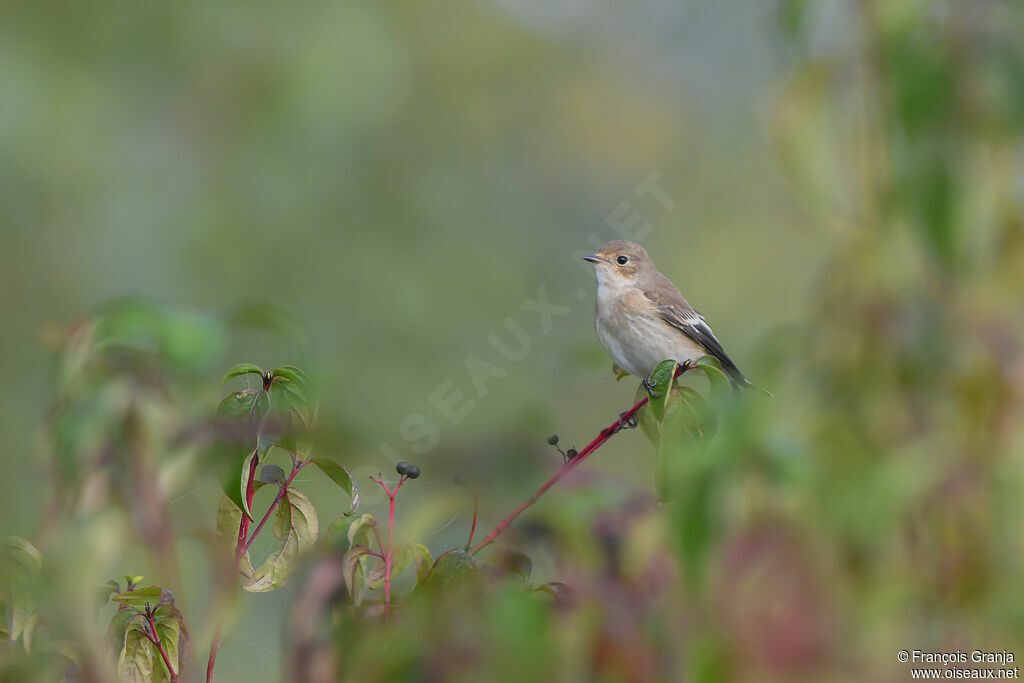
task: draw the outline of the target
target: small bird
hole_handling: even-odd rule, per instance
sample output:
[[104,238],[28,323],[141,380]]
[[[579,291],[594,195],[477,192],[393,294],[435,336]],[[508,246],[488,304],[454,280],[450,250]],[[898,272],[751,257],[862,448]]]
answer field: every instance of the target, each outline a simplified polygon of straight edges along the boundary
[[747,379],[727,354],[701,314],[694,310],[670,280],[658,272],[644,248],[632,241],[616,240],[604,244],[598,252],[582,258],[594,265],[598,287],[596,303],[596,332],[601,344],[620,368],[635,376],[642,377],[644,386],[654,395],[650,374],[661,361],[671,359],[683,364],[691,363],[706,355],[716,357],[735,388],[742,387],[761,390]]

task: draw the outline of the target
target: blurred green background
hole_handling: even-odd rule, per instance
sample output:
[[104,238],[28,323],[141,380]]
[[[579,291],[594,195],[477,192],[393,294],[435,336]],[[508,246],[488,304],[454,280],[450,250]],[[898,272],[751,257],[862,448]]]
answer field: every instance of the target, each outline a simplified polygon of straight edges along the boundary
[[[236,362],[302,365],[318,382],[322,423],[340,458],[360,474],[367,512],[384,510],[364,477],[393,466],[381,443],[425,471],[400,504],[407,534],[437,550],[463,543],[469,520],[468,494],[450,483],[458,473],[479,493],[485,532],[536,487],[561,460],[542,440],[553,431],[578,448],[632,402],[634,380],[617,383],[593,333],[593,276],[573,253],[618,236],[609,219],[624,208],[652,226],[643,242],[659,267],[706,317],[741,368],[777,396],[770,404],[756,398],[724,424],[710,451],[722,457],[687,476],[706,485],[700,508],[665,518],[707,529],[695,560],[708,567],[682,599],[684,614],[712,619],[707,631],[674,623],[693,660],[712,662],[690,677],[900,678],[894,655],[900,648],[1010,648],[1024,644],[1021,543],[1024,243],[1024,43],[1024,10],[1012,2],[622,2],[479,0],[444,4],[415,2],[88,4],[7,3],[0,11],[0,312],[7,328],[0,338],[0,432],[4,437],[0,532],[33,538],[41,527],[51,484],[46,417],[60,379],[54,360],[70,324],[125,296],[157,302],[181,313],[178,409],[185,419],[213,413],[223,372]],[[556,526],[571,500],[599,490],[597,511],[654,488],[652,449],[637,431],[615,437],[586,464],[594,480],[551,492],[531,514]],[[279,627],[292,587],[271,595],[249,597],[217,664],[224,680],[277,680],[284,665]],[[207,587],[195,535],[209,530],[219,497],[218,482],[198,469],[166,477],[168,508],[181,539],[183,610],[199,610]],[[532,340],[528,356],[510,364],[487,341],[511,317]],[[427,399],[447,379],[476,405],[454,426]],[[440,432],[437,447],[418,454],[401,435],[408,415],[420,415]],[[471,355],[507,372],[478,398],[464,364]],[[139,549],[121,549],[109,557],[111,575],[154,572]],[[571,583],[557,551],[533,548],[535,573]],[[548,330],[523,304],[539,294],[568,309]],[[326,521],[344,509],[326,484],[309,488]],[[635,192],[653,174],[672,206]],[[288,321],[288,335],[224,321]],[[744,564],[768,552],[767,578]],[[195,626],[197,657],[205,657],[204,629]],[[793,614],[792,632],[772,620]]]

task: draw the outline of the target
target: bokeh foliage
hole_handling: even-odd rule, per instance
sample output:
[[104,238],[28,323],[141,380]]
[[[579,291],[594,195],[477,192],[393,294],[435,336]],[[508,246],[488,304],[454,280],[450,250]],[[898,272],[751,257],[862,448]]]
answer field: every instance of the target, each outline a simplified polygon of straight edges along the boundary
[[[223,680],[870,680],[902,677],[897,650],[1010,649],[1024,643],[1022,528],[1024,367],[1022,160],[1024,137],[1024,12],[1014,3],[779,1],[762,18],[785,63],[762,102],[766,134],[792,193],[829,246],[822,263],[808,262],[795,244],[774,256],[778,217],[744,242],[721,227],[750,214],[725,213],[739,195],[785,191],[781,184],[693,179],[697,194],[712,183],[704,231],[655,233],[671,276],[689,252],[688,271],[713,272],[716,309],[770,309],[768,334],[747,342],[744,368],[777,396],[732,395],[687,374],[715,435],[709,440],[653,429],[653,450],[636,431],[622,433],[478,558],[479,580],[443,582],[445,590],[418,590],[414,555],[397,583],[395,612],[386,627],[371,602],[355,606],[344,576],[349,500],[332,485],[309,490],[325,522],[341,520],[300,563],[278,602],[239,607],[216,560],[221,434],[210,430],[222,374],[256,345],[277,364],[317,362],[295,320],[269,308],[210,315],[133,302],[109,306],[45,336],[60,350],[41,438],[49,488],[30,503],[40,523],[30,540],[6,542],[0,586],[12,645],[1,656],[5,678],[59,679],[70,661],[98,680],[116,671],[103,640],[113,607],[98,609],[95,593],[109,577],[140,573],[175,591],[191,635],[185,670],[198,678],[216,622],[249,634],[273,627],[274,667],[246,666],[244,653],[218,664]],[[338,460],[391,467],[372,446],[436,377],[400,358],[461,341],[460,317],[431,301],[469,301],[472,315],[494,324],[493,296],[475,299],[463,280],[534,278],[549,261],[523,256],[512,269],[485,247],[513,248],[502,228],[519,225],[538,245],[585,243],[587,230],[555,236],[506,189],[546,199],[547,218],[578,219],[569,205],[591,195],[572,187],[548,197],[569,169],[601,191],[663,159],[678,121],[653,87],[640,93],[651,104],[616,110],[630,125],[626,141],[607,141],[599,78],[581,67],[571,43],[507,31],[502,20],[476,7],[468,17],[474,38],[440,48],[427,12],[399,3],[348,10],[339,35],[326,20],[292,56],[278,54],[213,11],[196,24],[190,11],[166,6],[140,31],[74,32],[74,14],[56,34],[92,56],[88,67],[39,58],[47,49],[28,42],[52,29],[42,9],[25,6],[14,25],[25,30],[0,53],[26,56],[14,102],[37,96],[28,81],[65,91],[67,108],[47,111],[57,130],[84,124],[122,146],[103,150],[78,137],[48,166],[46,136],[6,136],[1,191],[11,225],[64,225],[72,219],[101,224],[143,202],[155,228],[188,232],[200,284],[220,270],[243,284],[211,308],[255,292],[292,303],[317,325],[329,305],[371,310],[380,330],[344,338],[346,368],[321,372],[321,431],[310,438]],[[558,462],[536,454],[552,414],[583,437],[628,406],[629,395],[603,383],[609,403],[557,386],[575,367],[567,351],[514,386],[531,407],[421,463],[425,473],[464,469],[481,498],[483,525],[498,519]],[[174,129],[174,137],[228,151],[195,175],[232,199],[217,201],[186,182],[184,195],[204,199],[183,210],[159,187],[169,175],[124,174],[115,192],[89,183],[106,167],[145,169],[167,156],[149,146],[145,127],[123,137],[102,103],[124,78],[137,89],[120,116]],[[438,478],[403,488],[397,530],[401,543],[456,560],[468,529],[469,496]],[[756,300],[741,271],[754,259],[776,259],[787,283],[809,270],[815,280],[795,302]],[[290,259],[307,259],[305,271],[338,270],[342,302],[326,295],[308,310]],[[366,232],[326,234],[310,258],[289,247],[350,203]],[[228,57],[207,71],[182,40],[197,26],[227,40]],[[243,241],[249,231],[267,247],[255,264],[209,256]],[[704,150],[710,176],[748,160],[724,146]],[[365,66],[332,89],[323,53]],[[181,110],[150,119],[163,86],[180,95]],[[129,64],[143,41],[179,61]],[[481,205],[495,218],[490,230],[460,232]],[[529,115],[550,99],[552,129],[540,131]],[[353,179],[339,196],[330,178],[338,166]],[[271,132],[281,120],[298,133],[278,143]],[[365,288],[366,275],[392,269],[402,272]],[[451,280],[421,265],[432,261],[463,277]],[[495,150],[484,165],[470,152],[477,143]],[[575,158],[575,167],[557,155],[524,156],[551,147]],[[509,69],[510,56],[525,56],[534,71]],[[168,504],[201,488],[187,511]],[[387,240],[406,221],[424,230]],[[410,309],[429,310],[410,336]],[[502,462],[532,457],[523,470],[502,470]],[[273,329],[274,343],[255,338],[254,326]],[[417,283],[444,280],[426,299]],[[307,25],[293,16],[279,18],[288,31]],[[629,457],[631,476],[606,459]],[[505,84],[502,97],[486,87],[489,78]],[[122,273],[129,280],[145,268],[136,262]],[[392,33],[416,39],[397,50]],[[725,339],[745,336],[735,321]]]

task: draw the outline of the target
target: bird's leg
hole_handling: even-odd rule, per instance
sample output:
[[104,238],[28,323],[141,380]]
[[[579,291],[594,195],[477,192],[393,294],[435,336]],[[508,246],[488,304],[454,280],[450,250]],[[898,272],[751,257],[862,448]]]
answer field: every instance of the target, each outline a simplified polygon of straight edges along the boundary
[[628,429],[638,427],[638,419],[635,413],[626,418],[624,417],[627,411],[620,414],[619,419],[619,429]]
[[642,381],[643,386],[647,391],[651,399],[656,399],[660,397],[660,394],[657,394],[654,390],[656,385],[653,381],[650,376],[645,376]]

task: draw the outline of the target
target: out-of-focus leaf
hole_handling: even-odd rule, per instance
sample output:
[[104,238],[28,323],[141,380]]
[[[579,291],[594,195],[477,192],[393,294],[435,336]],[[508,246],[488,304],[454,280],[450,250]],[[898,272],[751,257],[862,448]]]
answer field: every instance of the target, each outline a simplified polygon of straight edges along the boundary
[[254,374],[258,375],[262,378],[263,374],[263,370],[257,365],[250,363],[242,363],[235,366],[225,374],[222,380],[222,384],[234,377],[249,374]]
[[415,556],[415,568],[418,586],[424,580],[434,564],[434,560],[426,546],[419,544],[413,544]]
[[455,585],[471,580],[478,576],[479,571],[475,560],[469,553],[460,549],[451,549],[440,555],[432,567],[424,577],[420,585],[421,589],[428,593],[440,593]]
[[307,427],[311,426],[314,420],[315,404],[309,397],[305,388],[296,382],[288,381],[275,382],[272,388],[298,417],[303,425]]
[[346,587],[355,606],[360,606],[366,591],[367,577],[367,569],[369,565],[375,558],[367,546],[352,546],[346,553],[343,559],[343,570]]
[[251,387],[231,394],[224,398],[218,406],[217,415],[224,417],[235,417],[258,416],[266,406],[266,397],[261,387]]
[[533,568],[532,561],[527,555],[520,553],[508,553],[500,558],[499,565],[510,572],[518,575],[525,581],[529,580]]
[[[305,493],[290,487],[280,505],[288,505],[287,520],[288,528],[281,548],[270,555],[254,573],[244,587],[251,592],[265,592],[281,587],[294,571],[297,557],[315,543],[319,531],[318,520],[315,509]],[[279,516],[279,525],[283,517]]]
[[[392,552],[392,579],[400,574],[411,565],[415,565],[417,576],[417,581],[429,571],[433,564],[433,560],[429,551],[424,545],[417,543],[401,545]],[[383,562],[377,567],[380,571],[379,576],[373,577],[367,581],[367,589],[378,589],[383,582]]]
[[284,365],[273,370],[271,374],[275,377],[280,377],[300,385],[304,388],[308,386],[308,377],[301,369],[293,365]]
[[129,683],[153,683],[154,679],[154,657],[159,657],[155,646],[138,626],[133,625],[127,629],[118,664],[118,674],[121,681]]
[[31,594],[32,586],[39,580],[42,567],[42,556],[32,543],[21,537],[12,536],[4,539],[0,552],[0,596],[7,598],[7,614],[8,640],[12,642],[23,636],[26,650],[30,650],[32,632],[38,620],[36,609]]
[[792,40],[798,40],[801,36],[802,30],[805,23],[808,6],[811,4],[809,0],[782,0],[778,3],[776,14],[779,25],[785,35]]
[[[237,547],[239,529],[242,516],[241,510],[229,496],[225,495],[221,500],[218,510],[216,533],[217,537],[222,540],[224,546],[233,553]],[[248,552],[246,552],[240,565],[240,571],[247,577],[252,576],[252,568]]]
[[238,306],[229,313],[227,318],[230,325],[240,327],[245,327],[277,333],[292,343],[301,356],[305,354],[308,346],[308,340],[301,321],[292,312],[268,302],[248,302]]
[[164,591],[158,586],[152,585],[147,587],[121,593],[113,597],[113,600],[128,607],[141,611],[146,609],[147,606],[154,609],[162,602],[164,595]]
[[348,528],[348,538],[350,546],[369,546],[372,531],[375,524],[375,519],[372,514],[366,513],[351,523]]
[[[176,673],[180,674],[182,666],[181,665],[187,640],[187,634],[181,613],[174,607],[169,605],[160,608],[154,616],[156,630],[162,645]],[[170,681],[171,678],[161,655],[157,652],[154,658],[154,681]]]
[[315,465],[336,484],[349,494],[350,498],[350,505],[348,509],[344,514],[347,516],[353,514],[358,507],[360,498],[358,487],[355,479],[348,469],[331,459],[321,456],[313,457],[311,462]]
[[111,596],[120,593],[120,585],[116,580],[112,579],[103,585],[99,591],[100,605],[106,604],[110,600]]
[[108,627],[107,633],[111,646],[113,652],[117,652],[123,648],[125,642],[126,630],[129,621],[139,613],[130,609],[119,609],[113,616]]
[[242,514],[241,509],[229,496],[225,495],[221,500],[218,509],[216,532],[217,537],[229,542],[232,548],[236,545]]
[[713,413],[702,395],[690,386],[678,386],[666,409],[666,414],[661,426],[661,433],[662,441],[668,440],[685,439],[696,441],[709,438],[713,435],[713,425],[710,421],[714,419]]
[[565,603],[572,599],[573,593],[572,587],[565,583],[556,581],[538,585],[532,589],[535,592],[544,592],[554,597],[557,603]]
[[158,353],[166,362],[184,370],[191,370],[208,366],[221,354],[225,341],[225,329],[221,320],[214,316],[187,311],[176,310],[137,300],[122,301],[106,306],[97,319],[94,333],[97,349],[120,348],[146,353]]

